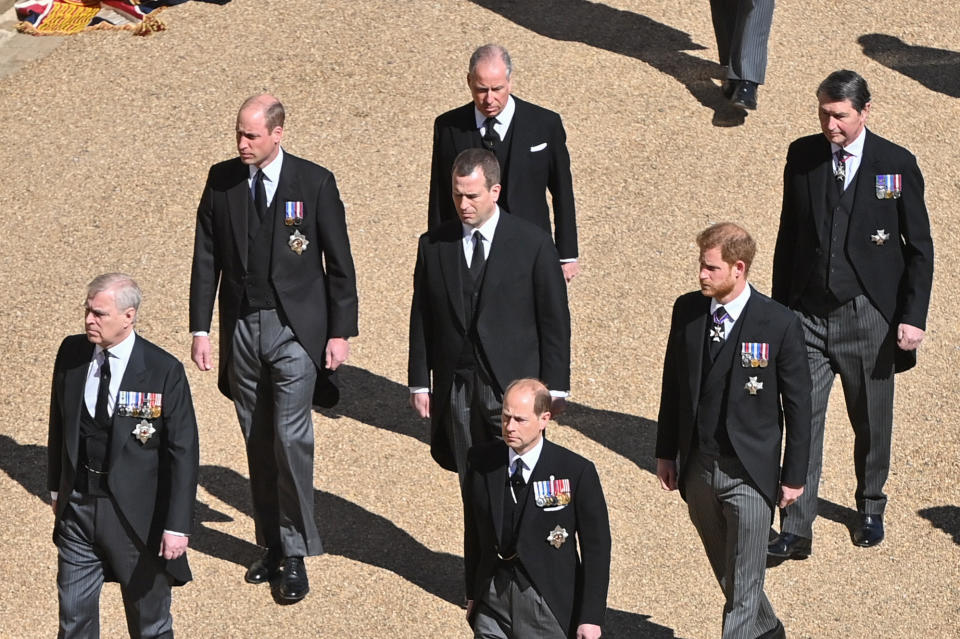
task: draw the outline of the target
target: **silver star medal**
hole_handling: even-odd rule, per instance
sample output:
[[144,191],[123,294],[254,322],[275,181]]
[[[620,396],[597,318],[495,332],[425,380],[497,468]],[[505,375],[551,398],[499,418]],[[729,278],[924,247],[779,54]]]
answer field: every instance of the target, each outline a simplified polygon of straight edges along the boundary
[[557,549],[561,547],[568,537],[567,531],[558,524],[553,530],[549,532],[546,541],[552,545]]
[[309,246],[309,242],[303,234],[298,230],[293,233],[288,240],[288,244],[291,249],[299,255]]
[[871,241],[875,243],[878,246],[884,245],[885,241],[889,239],[889,233],[885,232],[885,229],[878,229],[876,233],[871,236]]
[[763,382],[759,381],[757,377],[751,376],[748,381],[745,385],[744,388],[748,391],[750,395],[756,395],[758,391],[763,389]]
[[142,444],[146,444],[156,431],[150,422],[144,419],[137,425],[136,425],[132,432],[141,443]]

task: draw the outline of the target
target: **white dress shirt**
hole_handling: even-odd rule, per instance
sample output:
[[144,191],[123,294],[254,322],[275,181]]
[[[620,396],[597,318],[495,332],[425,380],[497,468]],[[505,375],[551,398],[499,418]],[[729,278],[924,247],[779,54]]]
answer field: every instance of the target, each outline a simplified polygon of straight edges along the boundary
[[845,173],[844,190],[848,187],[858,171],[862,158],[866,132],[866,127],[864,127],[856,139],[844,148],[839,145],[832,142],[830,143],[832,156],[831,162],[834,172],[836,172],[837,166],[836,152],[842,149],[850,155],[845,161]]

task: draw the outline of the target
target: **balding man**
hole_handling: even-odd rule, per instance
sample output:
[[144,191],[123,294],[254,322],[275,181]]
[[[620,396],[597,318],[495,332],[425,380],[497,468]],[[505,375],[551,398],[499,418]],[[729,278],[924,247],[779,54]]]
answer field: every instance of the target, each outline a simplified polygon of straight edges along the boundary
[[237,116],[236,135],[239,157],[212,166],[198,210],[190,298],[190,329],[193,334],[192,358],[200,370],[211,370],[214,364],[209,336],[213,306],[219,286],[220,341],[219,388],[235,405],[247,448],[257,541],[267,552],[248,569],[245,578],[249,583],[263,583],[279,576],[279,596],[286,601],[301,601],[309,589],[303,557],[323,553],[314,515],[312,403],[333,406],[339,395],[329,375],[348,358],[348,338],[357,335],[357,300],[355,276],[343,206],[331,171],[287,153],[281,148],[284,120],[284,106],[272,95],[257,95],[245,100]]
[[[451,169],[458,154],[469,148],[486,148],[494,152],[501,168],[501,184],[500,203],[506,211],[526,219],[548,232],[553,232],[565,279],[569,281],[579,273],[577,231],[570,161],[563,124],[557,113],[520,99],[511,94],[512,61],[506,48],[488,43],[475,50],[470,59],[467,80],[473,101],[439,116],[435,121],[428,217],[430,230],[457,217],[451,190]],[[547,189],[551,193],[554,223],[552,228],[546,196]]]
[[501,439],[477,445],[470,450],[469,467],[463,489],[465,532],[464,552],[469,619],[477,639],[595,639],[600,636],[606,607],[611,547],[608,512],[596,468],[589,460],[544,439],[544,430],[551,417],[551,396],[544,383],[527,377],[508,384],[503,397]]

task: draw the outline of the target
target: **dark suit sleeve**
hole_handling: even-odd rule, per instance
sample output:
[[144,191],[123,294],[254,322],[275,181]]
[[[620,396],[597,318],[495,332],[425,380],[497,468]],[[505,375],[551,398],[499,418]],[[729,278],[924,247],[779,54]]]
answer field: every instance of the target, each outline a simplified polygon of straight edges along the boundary
[[898,307],[899,321],[925,330],[933,275],[933,248],[928,215],[924,200],[924,180],[914,157],[910,154],[907,170],[903,173],[902,195],[898,203],[898,212],[905,269]]
[[599,478],[595,466],[588,462],[580,477],[579,495],[575,502],[578,529],[577,533],[581,554],[582,583],[579,589],[581,600],[576,603],[579,612],[575,620],[575,626],[583,623],[603,625],[609,581],[611,550],[611,540],[607,508]]
[[211,327],[213,309],[221,268],[215,247],[213,223],[213,199],[212,195],[213,169],[211,167],[197,212],[194,249],[191,275],[189,309],[189,331],[209,331]]
[[812,387],[802,326],[798,317],[792,316],[784,334],[777,359],[777,379],[786,430],[785,445],[780,481],[791,486],[804,486],[810,453],[811,398]]
[[657,434],[655,454],[658,459],[676,460],[678,452],[679,429],[678,418],[678,410],[679,400],[677,394],[678,383],[681,383],[679,372],[678,340],[681,336],[679,316],[679,299],[674,305],[663,368],[660,405],[657,423]]
[[198,476],[199,453],[198,430],[188,383],[182,364],[176,362],[170,369],[164,382],[163,406],[166,430],[165,449],[162,462],[164,486],[159,487],[159,492],[167,496],[165,529],[186,534],[191,533]]
[[49,491],[59,491],[60,487],[62,457],[63,453],[63,412],[61,404],[61,393],[63,389],[63,378],[61,368],[65,341],[59,347],[52,376],[48,433],[48,442],[47,451],[48,457],[47,480],[47,487]]
[[327,312],[327,337],[349,337],[358,335],[358,303],[355,272],[347,229],[345,210],[333,174],[326,170],[319,185],[315,210],[318,211],[320,230],[318,234],[323,254],[326,277]]
[[552,129],[550,144],[551,154],[551,163],[548,180],[548,188],[551,192],[555,226],[554,231],[556,248],[561,259],[578,258],[578,242],[574,196],[569,152],[566,143],[566,134],[560,117],[556,115],[556,120]]
[[775,246],[773,260],[771,297],[780,303],[789,306],[790,290],[791,281],[793,276],[799,232],[797,225],[797,213],[795,209],[798,194],[793,192],[794,173],[792,160],[793,150],[791,146],[783,172],[783,188],[780,224]]
[[408,366],[408,383],[410,387],[422,387],[431,388],[430,377],[430,367],[425,336],[430,333],[429,324],[432,315],[426,307],[427,294],[426,289],[426,271],[424,263],[424,247],[426,240],[424,235],[419,242],[414,277],[413,296],[410,315]]
[[428,229],[432,229],[455,216],[452,200],[452,167],[450,161],[445,159],[444,145],[453,143],[444,139],[444,126],[442,120],[443,116],[439,116],[434,122],[433,145],[428,206]]
[[538,234],[541,238],[533,273],[540,356],[540,378],[551,390],[570,391],[570,319],[567,295],[567,289],[556,250],[547,234]]

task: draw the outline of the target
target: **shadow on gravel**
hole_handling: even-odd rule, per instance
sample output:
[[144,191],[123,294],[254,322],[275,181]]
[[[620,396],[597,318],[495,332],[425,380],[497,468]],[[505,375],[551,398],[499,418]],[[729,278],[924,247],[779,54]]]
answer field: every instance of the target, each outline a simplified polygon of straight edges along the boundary
[[541,0],[537,2],[524,2],[516,0],[470,0],[475,4],[492,11],[521,26],[551,39],[578,42],[637,59],[681,82],[699,103],[714,112],[712,123],[719,127],[739,126],[745,122],[746,112],[729,104],[714,81],[721,73],[721,65],[685,52],[707,48],[692,41],[689,34],[636,13],[585,0]]
[[[325,552],[375,566],[394,573],[421,588],[432,595],[459,606],[463,599],[463,562],[459,556],[431,550],[386,518],[368,511],[338,496],[323,491],[315,490],[315,505],[318,516],[317,524],[322,538]],[[208,492],[252,518],[252,509],[248,479],[231,469],[212,465],[202,465],[199,481]],[[245,567],[263,552],[252,543],[218,533],[219,537],[206,538],[211,529],[201,528],[192,543],[198,550]],[[228,538],[226,548],[221,537]]]
[[926,508],[917,511],[920,516],[930,521],[932,525],[951,536],[955,544],[960,545],[960,507],[949,505]]
[[[322,415],[332,419],[346,416],[366,424],[411,437],[429,446],[429,424],[415,415],[407,404],[408,387],[360,368],[344,365],[338,371],[341,394],[340,401],[334,409],[322,409]],[[628,414],[595,408],[570,402],[565,413],[556,418],[558,423],[574,429],[614,452],[628,459],[642,469],[655,474],[655,458],[656,421]]]
[[909,45],[898,38],[890,35],[874,33],[860,36],[857,41],[862,47],[864,54],[883,65],[904,75],[918,82],[928,89],[955,98],[960,98],[960,53],[951,50]]
[[649,621],[650,615],[634,613],[608,608],[606,612],[606,617],[603,629],[603,637],[613,639],[679,639],[671,628]]

